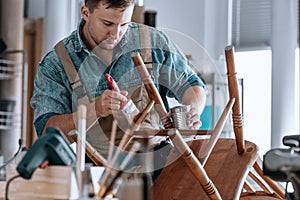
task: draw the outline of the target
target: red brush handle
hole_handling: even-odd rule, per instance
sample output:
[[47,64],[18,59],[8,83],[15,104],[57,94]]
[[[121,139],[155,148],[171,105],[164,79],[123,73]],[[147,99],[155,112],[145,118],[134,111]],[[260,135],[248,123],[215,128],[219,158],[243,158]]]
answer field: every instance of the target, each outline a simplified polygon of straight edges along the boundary
[[[110,87],[113,91],[120,92],[120,90],[117,84],[113,78],[110,74],[106,73],[106,76],[105,76],[108,83]],[[123,109],[125,105],[129,102],[130,99],[129,99],[126,101],[121,103],[121,109]]]
[[120,90],[117,84],[111,75],[107,73],[106,76],[105,76],[108,83],[111,89],[117,92],[120,92]]

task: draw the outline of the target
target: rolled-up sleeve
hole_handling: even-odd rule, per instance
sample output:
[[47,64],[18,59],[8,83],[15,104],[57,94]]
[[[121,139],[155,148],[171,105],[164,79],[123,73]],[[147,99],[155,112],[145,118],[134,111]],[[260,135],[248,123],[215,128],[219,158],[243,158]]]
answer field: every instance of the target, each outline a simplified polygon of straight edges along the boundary
[[[204,87],[204,83],[199,77],[191,68],[188,64],[188,62],[185,56],[177,47],[177,46],[162,33],[161,34],[158,41],[156,38],[157,46],[161,46],[155,49],[153,53],[155,59],[156,59],[155,63],[158,63],[155,70],[159,79],[158,81],[161,86],[168,89],[167,95],[170,97],[175,97],[180,103],[182,100],[182,98],[185,91],[192,86],[199,86]],[[162,59],[164,63],[159,63]]]
[[37,132],[38,136],[40,136],[45,125],[48,119],[53,115],[67,113],[71,113],[72,109],[72,94],[69,86],[69,82],[66,76],[55,52],[53,51],[44,57],[38,67],[34,82],[34,91],[30,103],[34,111],[34,125]]
[[163,85],[167,85],[170,91],[175,94],[175,97],[181,102],[184,93],[189,87],[194,86],[199,86],[204,87],[204,83],[202,81],[187,64],[183,58],[178,58],[178,55],[170,53],[167,57],[173,57],[171,58],[167,58],[166,62],[162,67],[161,65],[160,74],[160,78],[161,76],[160,83]]

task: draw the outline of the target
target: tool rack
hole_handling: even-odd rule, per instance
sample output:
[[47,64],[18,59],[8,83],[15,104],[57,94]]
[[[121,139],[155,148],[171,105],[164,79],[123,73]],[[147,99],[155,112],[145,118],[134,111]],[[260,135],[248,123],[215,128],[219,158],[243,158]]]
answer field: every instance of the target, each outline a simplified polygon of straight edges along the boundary
[[[26,121],[27,99],[27,67],[26,56],[24,50],[7,50],[0,54],[0,113],[0,134],[0,138],[5,137],[5,133],[8,133],[14,131],[20,132],[20,137],[24,142],[26,138]],[[17,91],[10,91],[14,89],[17,89]],[[15,85],[11,87],[11,85]]]

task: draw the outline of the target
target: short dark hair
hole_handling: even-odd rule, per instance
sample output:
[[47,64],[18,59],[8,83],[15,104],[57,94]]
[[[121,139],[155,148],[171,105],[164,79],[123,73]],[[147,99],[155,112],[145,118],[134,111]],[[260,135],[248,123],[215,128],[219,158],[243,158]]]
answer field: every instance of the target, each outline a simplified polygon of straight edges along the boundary
[[135,0],[85,0],[85,5],[89,8],[90,12],[94,12],[92,11],[98,6],[100,2],[104,2],[102,3],[108,6],[105,8],[125,8],[132,4]]

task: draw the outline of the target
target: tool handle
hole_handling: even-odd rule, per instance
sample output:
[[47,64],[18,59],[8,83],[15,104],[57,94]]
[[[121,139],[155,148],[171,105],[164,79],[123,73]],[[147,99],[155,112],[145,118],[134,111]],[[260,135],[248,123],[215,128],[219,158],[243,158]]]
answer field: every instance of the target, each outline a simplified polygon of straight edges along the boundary
[[[107,81],[109,85],[112,90],[120,93],[120,90],[117,84],[113,78],[110,74],[106,73],[106,75],[105,76]],[[131,99],[127,99],[127,101],[121,103],[121,109],[123,109],[127,104],[130,100]]]
[[85,169],[85,150],[86,132],[86,118],[87,110],[86,105],[80,104],[78,107],[78,123],[77,121],[78,132],[77,147],[76,153],[77,155],[77,167],[79,167],[80,171],[84,171]]
[[113,78],[110,74],[106,73],[106,75],[105,76],[108,83],[111,89],[117,92],[120,92],[120,90],[117,84]]

